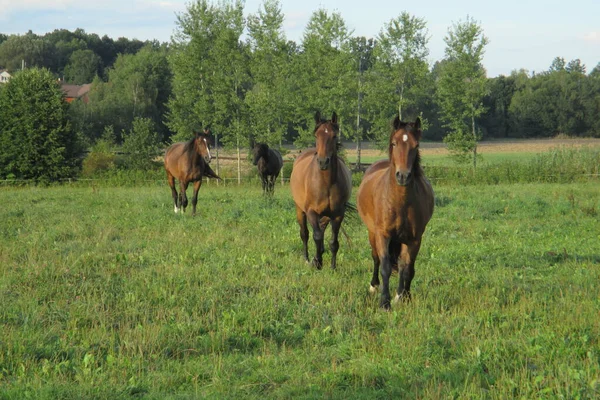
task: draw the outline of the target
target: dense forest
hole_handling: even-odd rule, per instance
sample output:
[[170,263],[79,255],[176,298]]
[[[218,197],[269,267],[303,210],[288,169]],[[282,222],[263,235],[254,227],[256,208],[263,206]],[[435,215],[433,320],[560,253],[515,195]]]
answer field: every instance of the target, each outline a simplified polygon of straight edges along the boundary
[[526,138],[562,135],[600,137],[600,64],[589,69],[577,59],[566,61],[558,55],[546,71],[529,72],[516,65],[511,75],[488,78],[482,64],[488,40],[483,27],[469,17],[448,27],[445,58],[429,64],[427,19],[402,12],[392,18],[371,38],[354,36],[340,13],[319,9],[313,12],[300,43],[288,40],[283,29],[284,18],[279,0],[265,0],[258,12],[245,17],[243,1],[214,2],[195,0],[177,18],[171,43],[104,37],[78,29],[74,31],[58,30],[45,34],[0,35],[0,67],[17,76],[22,68],[46,68],[56,79],[75,84],[93,83],[87,101],[72,101],[68,111],[71,127],[89,147],[109,131],[117,143],[122,143],[137,121],[143,120],[163,143],[190,137],[192,131],[208,126],[219,136],[220,143],[234,147],[244,147],[255,139],[277,145],[294,142],[302,146],[311,142],[312,116],[317,109],[328,115],[334,110],[340,116],[343,140],[373,140],[382,143],[389,133],[389,121],[398,113],[404,121],[420,116],[425,122],[425,140],[444,140],[470,152],[480,138]]

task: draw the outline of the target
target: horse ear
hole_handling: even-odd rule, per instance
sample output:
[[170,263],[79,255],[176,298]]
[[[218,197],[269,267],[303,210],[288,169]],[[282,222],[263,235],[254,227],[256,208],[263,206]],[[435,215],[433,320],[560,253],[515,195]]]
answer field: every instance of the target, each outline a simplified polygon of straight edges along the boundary
[[393,126],[394,130],[396,130],[400,129],[402,122],[401,123],[399,115],[396,115],[395,119],[393,121]]
[[332,116],[331,121],[333,124],[337,124],[338,118],[337,114],[335,113],[337,112],[333,112]]
[[320,111],[316,111],[315,115],[314,116],[315,124],[317,124],[318,125],[321,121],[321,116]]
[[415,136],[417,140],[420,140],[421,138],[422,130],[422,126],[420,117],[417,117],[414,123]]

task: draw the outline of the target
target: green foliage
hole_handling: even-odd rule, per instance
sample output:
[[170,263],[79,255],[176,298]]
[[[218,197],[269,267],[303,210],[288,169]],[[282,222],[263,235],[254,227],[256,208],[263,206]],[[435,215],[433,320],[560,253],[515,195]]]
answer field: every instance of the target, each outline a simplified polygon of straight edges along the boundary
[[240,41],[244,28],[243,2],[239,0],[212,4],[205,0],[199,0],[189,4],[186,12],[178,15],[177,30],[172,44],[173,50],[170,59],[173,76],[173,97],[169,99],[168,125],[176,134],[172,140],[178,141],[189,137],[191,132],[199,130],[203,127],[208,127],[219,136],[220,142],[230,146],[239,146],[247,143],[248,137],[246,126],[247,118],[244,101],[245,94],[249,86],[247,47]]
[[64,99],[64,94],[49,70],[33,68],[16,74],[0,93],[0,178],[30,179],[47,182],[74,176],[79,164],[80,149],[77,136],[72,129],[68,116],[68,105]]
[[314,144],[313,132],[315,111],[320,111],[323,116],[329,118],[335,111],[339,116],[340,134],[342,138],[350,136],[354,129],[353,125],[355,119],[357,84],[355,72],[356,64],[353,60],[350,45],[351,33],[341,15],[337,12],[328,13],[325,9],[320,8],[311,15],[303,37],[302,50],[296,57],[292,68],[295,77],[291,91],[294,95],[293,102],[295,106],[294,117],[295,128],[299,135],[295,141],[296,145],[303,147]]
[[403,120],[415,119],[419,114],[420,97],[425,94],[424,85],[428,70],[427,58],[429,53],[427,45],[429,40],[425,20],[411,15],[403,11],[399,16],[390,20],[379,33],[373,52],[374,61],[372,70],[368,74],[368,79],[366,88],[365,107],[367,111],[367,117],[372,122],[379,147],[384,148],[388,145],[390,122],[397,114]]
[[136,118],[133,122],[133,127],[129,132],[123,133],[123,141],[122,150],[127,156],[127,164],[129,168],[143,170],[151,168],[155,165],[154,159],[160,154],[161,144],[161,137],[155,130],[152,120],[145,118]]
[[[84,132],[85,136],[94,141],[100,136],[105,126],[112,125],[117,133],[132,130],[134,118],[151,118],[160,134],[165,138],[169,136],[168,128],[163,124],[162,119],[166,111],[166,104],[171,92],[171,71],[169,67],[165,50],[151,46],[145,46],[134,55],[126,54],[119,55],[113,67],[108,70],[108,82],[104,82],[98,78],[94,80],[89,95],[89,102],[85,104],[73,104],[73,116],[76,126]],[[123,141],[119,134],[117,142]]]
[[476,171],[471,168],[463,166],[426,166],[425,170],[428,178],[437,185],[466,185],[489,184],[538,183],[562,183],[585,182],[597,182],[599,178],[600,154],[600,148],[575,148],[561,147],[537,155],[531,159],[523,161],[503,160],[478,166]]
[[251,50],[250,63],[250,74],[252,78],[252,89],[245,94],[245,103],[247,107],[251,141],[265,143],[275,147],[280,144],[291,122],[292,106],[289,92],[290,80],[288,69],[290,68],[291,58],[283,29],[283,16],[280,3],[276,0],[266,0],[257,14],[248,16],[249,45]]
[[113,126],[106,126],[102,136],[91,149],[87,157],[83,160],[82,173],[83,177],[89,177],[96,176],[104,172],[112,170],[116,167],[115,142],[115,136]]
[[76,50],[70,55],[69,62],[64,69],[64,77],[66,82],[78,85],[80,85],[92,82],[94,78],[98,75],[101,68],[101,61],[100,57],[90,50]]
[[436,186],[436,210],[425,234],[417,262],[412,304],[394,304],[391,312],[379,311],[377,298],[366,294],[373,267],[366,229],[359,221],[343,221],[349,240],[341,239],[337,271],[316,271],[302,261],[301,244],[289,189],[276,189],[273,199],[264,199],[259,185],[236,187],[202,185],[199,196],[200,214],[194,218],[173,214],[170,193],[163,176],[161,186],[80,188],[67,186],[0,190],[0,265],[3,306],[0,312],[1,354],[0,398],[320,398],[493,399],[516,398],[596,398],[600,387],[599,333],[597,328],[600,243],[597,239],[598,184],[524,184],[485,186]]
[[[555,60],[549,71],[532,77],[523,82],[513,97],[510,105],[510,109],[517,123],[514,130],[520,135],[529,137],[544,136],[554,136],[560,133],[571,135],[579,135],[589,132],[588,126],[594,125],[595,118],[589,118],[588,110],[598,109],[598,105],[593,101],[600,96],[599,87],[592,88],[595,82],[591,76],[587,78],[576,66],[571,69],[559,68],[562,64]],[[587,96],[582,96],[582,90],[586,92]]]
[[[134,54],[147,43],[134,39],[132,40],[122,37],[115,41],[106,35],[101,38],[96,34],[88,34],[82,28],[71,31],[64,29],[57,29],[42,36],[29,32],[23,35],[4,35],[0,41],[0,67],[8,68],[11,73],[21,69],[21,61],[25,61],[27,67],[45,67],[58,76],[63,75],[73,53],[85,50],[91,51],[101,59],[98,72],[100,76],[104,75],[103,68],[112,66],[118,54]],[[83,64],[84,69],[89,71],[89,66]],[[80,74],[72,69],[71,73]]]
[[446,61],[442,66],[438,84],[437,96],[440,106],[442,117],[451,134],[446,136],[445,140],[450,151],[458,155],[458,160],[465,160],[467,154],[471,154],[474,168],[476,164],[476,144],[480,137],[475,126],[475,120],[481,116],[485,110],[483,106],[483,99],[487,90],[485,71],[482,65],[484,49],[488,41],[484,35],[481,27],[472,19],[467,17],[466,21],[454,24],[445,38],[446,46]]

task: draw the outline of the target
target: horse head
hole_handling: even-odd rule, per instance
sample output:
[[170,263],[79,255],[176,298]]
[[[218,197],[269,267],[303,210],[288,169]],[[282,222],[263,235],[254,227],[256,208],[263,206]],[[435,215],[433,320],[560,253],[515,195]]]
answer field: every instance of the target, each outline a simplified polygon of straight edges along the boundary
[[393,131],[390,137],[389,146],[389,157],[395,176],[396,181],[398,185],[403,186],[408,185],[414,176],[415,170],[417,170],[420,159],[419,150],[419,142],[422,134],[420,117],[413,123],[408,123],[400,121],[399,115],[393,120]]
[[337,153],[337,136],[339,129],[337,114],[334,112],[330,120],[322,120],[319,110],[315,115],[315,124],[316,150],[317,160],[321,170],[326,170],[330,167],[332,159]]
[[211,162],[212,157],[210,152],[210,148],[209,139],[205,134],[196,133],[195,142],[195,149],[197,153],[202,157],[207,164]]
[[261,157],[268,158],[268,154],[269,148],[267,144],[260,143],[256,143],[258,144],[255,144],[252,150],[253,154],[253,165],[257,165]]

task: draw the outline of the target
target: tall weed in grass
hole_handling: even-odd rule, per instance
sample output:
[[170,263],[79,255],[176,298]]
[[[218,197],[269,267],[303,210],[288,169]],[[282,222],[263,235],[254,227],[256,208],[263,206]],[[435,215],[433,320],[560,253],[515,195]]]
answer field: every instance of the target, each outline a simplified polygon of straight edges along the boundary
[[600,180],[600,148],[584,148],[562,147],[538,155],[532,159],[524,162],[503,161],[479,166],[476,170],[466,166],[430,166],[425,168],[426,175],[433,182],[441,185],[464,184],[499,184],[522,183],[561,183],[595,181]]

